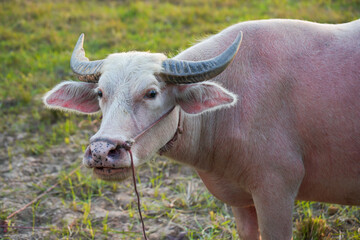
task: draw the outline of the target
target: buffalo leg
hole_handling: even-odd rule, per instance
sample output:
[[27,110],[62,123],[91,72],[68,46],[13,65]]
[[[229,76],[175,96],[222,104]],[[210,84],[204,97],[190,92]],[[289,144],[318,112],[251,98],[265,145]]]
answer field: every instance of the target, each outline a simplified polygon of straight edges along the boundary
[[259,232],[257,220],[256,211],[254,206],[249,206],[251,207],[246,207],[242,208],[238,207],[232,207],[232,209],[236,222],[237,228],[239,235],[242,240],[259,240]]
[[292,212],[296,194],[288,191],[289,189],[285,184],[281,185],[281,183],[277,183],[273,182],[264,188],[260,189],[253,194],[253,198],[257,214],[258,222],[259,227],[262,240],[290,240],[292,236]]

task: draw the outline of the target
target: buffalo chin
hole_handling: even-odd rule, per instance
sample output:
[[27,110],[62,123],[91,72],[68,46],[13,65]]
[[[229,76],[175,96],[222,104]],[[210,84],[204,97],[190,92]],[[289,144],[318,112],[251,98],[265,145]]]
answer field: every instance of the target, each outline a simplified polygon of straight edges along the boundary
[[107,168],[103,167],[105,168],[95,168],[94,167],[93,172],[96,177],[106,181],[115,181],[117,182],[122,181],[126,179],[131,176],[131,169],[130,167],[120,168]]

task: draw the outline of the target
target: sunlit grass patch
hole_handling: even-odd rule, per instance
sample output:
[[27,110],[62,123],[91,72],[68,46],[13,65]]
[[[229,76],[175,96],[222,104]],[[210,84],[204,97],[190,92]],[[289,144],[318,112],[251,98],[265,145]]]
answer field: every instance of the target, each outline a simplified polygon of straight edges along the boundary
[[327,239],[331,239],[330,234],[331,230],[329,226],[326,223],[326,222],[321,216],[313,218],[312,216],[308,216],[296,221],[295,225],[296,229],[294,235],[294,239],[297,240],[310,240],[308,239],[316,240]]
[[333,204],[328,204],[313,202],[296,201],[295,210],[295,226],[294,239],[334,239],[336,236],[336,239],[359,239],[360,237],[359,225],[360,221],[360,209],[356,206],[345,206]]

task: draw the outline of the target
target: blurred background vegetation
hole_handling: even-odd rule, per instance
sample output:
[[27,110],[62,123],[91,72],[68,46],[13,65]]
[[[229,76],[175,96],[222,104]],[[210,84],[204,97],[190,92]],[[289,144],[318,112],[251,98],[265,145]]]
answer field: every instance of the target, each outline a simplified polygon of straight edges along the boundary
[[50,1],[12,0],[14,1],[1,1],[0,18],[0,62],[0,96],[3,101],[10,101],[14,99],[25,105],[30,103],[35,95],[41,94],[58,82],[72,77],[69,67],[69,59],[75,43],[80,33],[84,32],[86,36],[86,47],[89,57],[93,59],[106,57],[109,53],[133,50],[157,52],[164,52],[172,55],[187,47],[196,40],[209,34],[213,34],[230,25],[245,20],[273,18],[291,18],[330,23],[338,23],[350,21],[356,19],[360,16],[360,0],[343,0],[339,1],[323,0],[299,1],[283,0],[245,1],[225,0],[209,1],[205,0],[141,1],[72,1],[68,0]]
[[[41,102],[42,95],[62,80],[75,79],[69,67],[69,61],[73,48],[80,33],[85,33],[85,48],[90,59],[104,59],[109,53],[136,50],[141,51],[162,52],[171,57],[202,38],[215,33],[235,23],[249,20],[275,18],[292,18],[327,23],[342,23],[360,18],[360,0],[307,0],[303,1],[289,0],[240,1],[232,0],[208,0],[132,1],[128,0],[114,1],[109,0],[99,1],[92,0],[80,1],[60,0],[46,1],[24,0],[0,1],[0,135],[13,138],[0,144],[0,154],[9,171],[12,171],[12,162],[18,156],[43,156],[48,149],[60,145],[77,146],[80,153],[84,148],[89,134],[80,134],[89,128],[96,129],[97,117],[78,116],[45,110]],[[300,225],[293,227],[305,232],[317,224],[322,224],[322,220],[312,220],[310,215],[309,226]],[[345,213],[356,214],[357,224],[359,224],[359,210],[340,210]],[[310,207],[300,202],[296,211],[309,211]],[[348,236],[354,239],[360,239],[355,227]],[[77,143],[76,135],[85,140]],[[214,235],[212,239],[220,239]]]

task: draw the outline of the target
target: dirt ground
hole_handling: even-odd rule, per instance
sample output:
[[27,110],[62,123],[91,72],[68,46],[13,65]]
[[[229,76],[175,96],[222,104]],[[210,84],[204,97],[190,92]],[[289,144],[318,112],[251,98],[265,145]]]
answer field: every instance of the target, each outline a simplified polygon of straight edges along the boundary
[[[23,139],[33,137],[26,134],[19,134],[15,136],[6,135],[6,132],[0,134],[0,198],[1,220],[32,200],[46,189],[61,180],[61,184],[43,197],[37,202],[10,219],[11,226],[29,228],[8,228],[7,234],[1,227],[0,239],[128,239],[140,239],[142,235],[136,203],[136,199],[131,178],[121,183],[104,183],[91,177],[92,171],[83,167],[71,177],[72,185],[63,177],[72,170],[81,165],[82,153],[80,145],[87,144],[85,131],[74,136],[70,144],[61,144],[45,150],[42,155],[29,155],[16,143]],[[203,209],[199,206],[207,201],[220,205],[211,207],[215,209],[221,209],[228,214],[227,218],[231,218],[229,209],[206,192],[203,185],[190,168],[160,158],[156,158],[138,170],[138,189],[141,195],[141,201],[145,217],[145,224],[149,239],[188,239],[187,234],[189,226],[205,226],[209,220],[209,209]],[[92,202],[88,213],[85,205]],[[92,226],[84,219],[86,214]],[[88,191],[80,195],[78,191]],[[11,158],[8,150],[11,145]],[[104,230],[104,224],[108,230]]]

